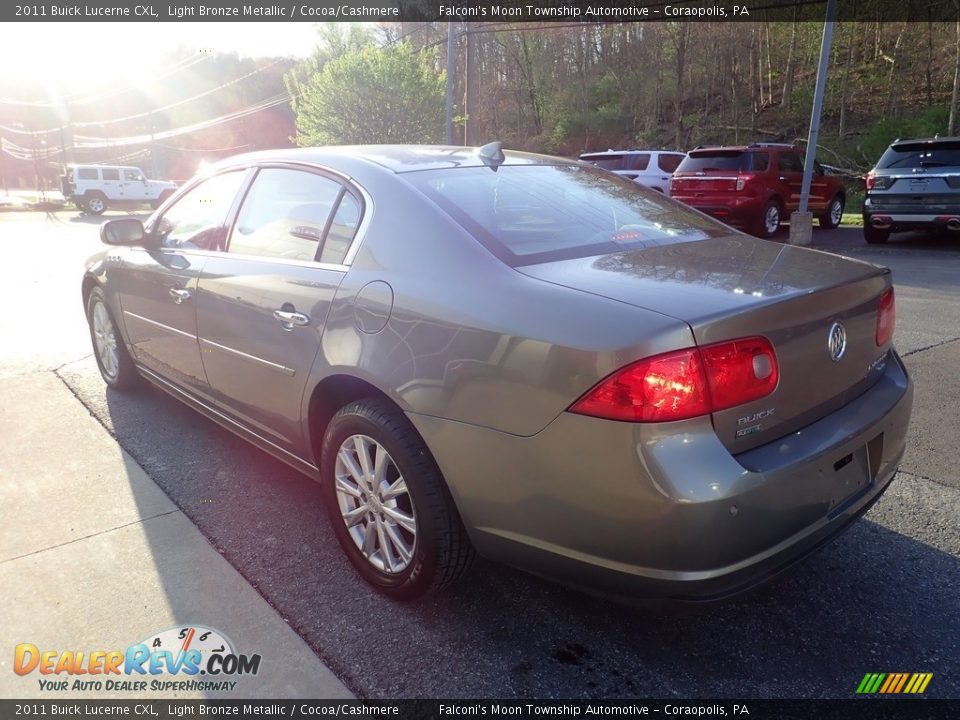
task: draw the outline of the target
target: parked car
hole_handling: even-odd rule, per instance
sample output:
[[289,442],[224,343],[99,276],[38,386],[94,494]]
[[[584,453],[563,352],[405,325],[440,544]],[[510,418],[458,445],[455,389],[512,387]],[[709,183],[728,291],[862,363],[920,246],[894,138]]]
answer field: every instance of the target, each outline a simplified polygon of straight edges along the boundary
[[107,248],[88,260],[81,287],[97,363],[108,386],[127,390],[142,377],[319,482],[337,540],[362,577],[393,598],[412,598],[453,581],[478,554],[596,592],[710,599],[738,592],[772,576],[833,538],[870,507],[887,488],[904,451],[913,387],[892,344],[895,299],[889,270],[863,262],[754,239],[611,173],[561,158],[503,151],[495,143],[479,148],[388,146],[278,150],[226,159],[184,187],[144,224],[132,218],[109,220],[100,229]]
[[670,178],[685,156],[684,152],[657,150],[609,150],[605,152],[595,152],[582,154],[579,159],[593,164],[668,195],[670,194]]
[[947,230],[954,234],[960,233],[960,138],[934,138],[930,139],[897,140],[890,145],[873,169],[866,175],[866,192],[863,206],[864,236],[868,243],[877,244],[887,242],[891,233],[912,230]]
[[177,186],[174,182],[147,179],[139,168],[127,166],[87,165],[70,164],[61,178],[61,187],[65,199],[74,202],[77,208],[94,215],[100,215],[109,207],[124,209],[149,204],[155,209],[172,195]]
[[[799,208],[804,166],[803,153],[793,145],[774,143],[757,143],[745,146],[700,147],[691,151],[677,169],[671,181],[671,193],[673,197],[718,219],[762,238],[771,238],[788,215]],[[839,178],[826,174],[818,162],[813,171],[808,207],[817,217],[821,227],[834,228],[840,224],[846,199],[845,190]]]

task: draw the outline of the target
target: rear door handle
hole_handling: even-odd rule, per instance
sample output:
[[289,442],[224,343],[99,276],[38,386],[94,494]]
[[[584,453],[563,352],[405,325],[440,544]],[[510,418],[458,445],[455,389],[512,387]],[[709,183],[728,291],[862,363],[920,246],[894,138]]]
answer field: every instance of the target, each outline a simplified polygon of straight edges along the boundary
[[173,297],[176,304],[180,304],[191,297],[191,294],[189,290],[178,288],[170,288],[169,293]]
[[305,326],[310,323],[310,319],[308,315],[296,311],[274,310],[273,313],[274,318],[280,322],[284,329],[291,330],[297,326]]

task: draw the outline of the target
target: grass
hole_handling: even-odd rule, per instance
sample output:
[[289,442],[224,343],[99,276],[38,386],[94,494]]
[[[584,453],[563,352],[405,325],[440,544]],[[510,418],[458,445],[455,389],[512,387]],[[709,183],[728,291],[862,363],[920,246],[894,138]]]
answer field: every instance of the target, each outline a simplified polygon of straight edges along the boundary
[[859,213],[844,213],[841,221],[841,225],[846,226],[853,226],[862,227],[863,223],[862,215]]

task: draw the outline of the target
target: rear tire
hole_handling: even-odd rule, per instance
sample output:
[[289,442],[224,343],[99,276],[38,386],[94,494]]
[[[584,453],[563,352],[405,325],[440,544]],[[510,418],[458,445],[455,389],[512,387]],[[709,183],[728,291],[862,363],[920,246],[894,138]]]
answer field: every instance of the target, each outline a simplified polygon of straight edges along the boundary
[[870,226],[868,222],[863,227],[863,234],[865,239],[868,244],[884,244],[888,241],[890,234],[890,229],[878,229]]
[[754,233],[757,236],[764,239],[772,238],[776,233],[779,228],[781,221],[782,209],[778,200],[772,199],[766,203],[762,213],[755,224]]
[[87,317],[95,358],[102,377],[108,386],[117,390],[127,390],[140,385],[141,378],[113,319],[105,298],[103,291],[100,287],[94,287],[89,295],[87,302]]
[[818,216],[819,224],[821,228],[828,229],[835,229],[841,224],[844,205],[844,199],[841,195],[836,195],[829,204],[826,211]]
[[325,433],[321,455],[321,488],[331,522],[342,549],[361,576],[383,594],[397,600],[412,600],[447,586],[468,569],[475,554],[445,482],[427,446],[404,414],[387,400],[369,398],[346,405],[333,417]]
[[94,192],[86,195],[84,199],[84,208],[89,214],[96,215],[101,215],[107,208],[106,198],[102,193]]

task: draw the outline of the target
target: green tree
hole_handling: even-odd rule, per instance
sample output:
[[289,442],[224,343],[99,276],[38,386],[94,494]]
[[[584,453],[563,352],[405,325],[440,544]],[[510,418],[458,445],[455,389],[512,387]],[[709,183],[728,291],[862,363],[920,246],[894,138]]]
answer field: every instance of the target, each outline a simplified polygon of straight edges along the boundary
[[325,64],[321,70],[306,82],[297,109],[297,140],[300,145],[389,143],[428,143],[440,141],[443,136],[445,75],[434,70],[420,54],[415,54],[405,42],[391,47],[370,46],[350,52]]

